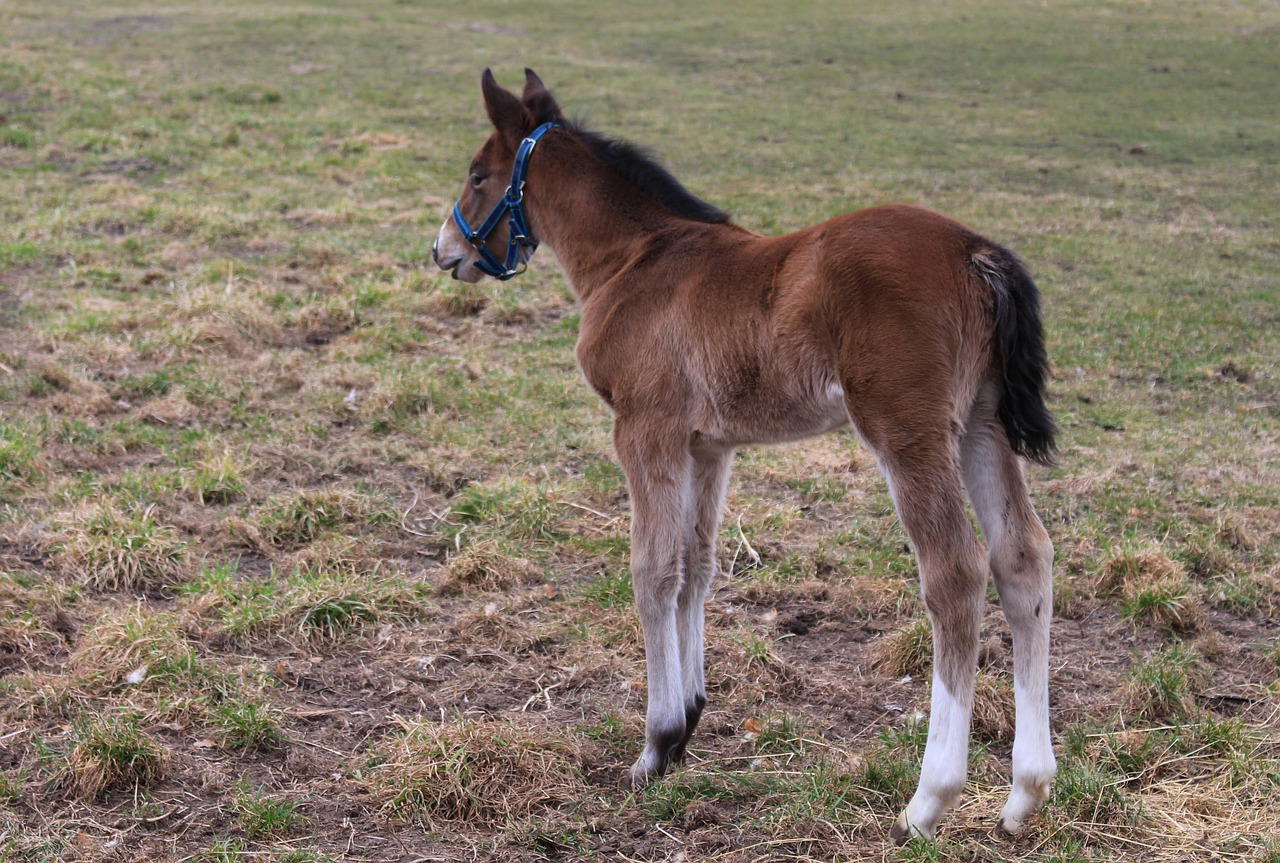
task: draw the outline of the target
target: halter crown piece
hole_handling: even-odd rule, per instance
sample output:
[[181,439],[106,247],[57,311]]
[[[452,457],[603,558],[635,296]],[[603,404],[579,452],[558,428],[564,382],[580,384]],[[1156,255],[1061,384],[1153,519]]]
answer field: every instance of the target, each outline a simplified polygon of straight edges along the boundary
[[[514,159],[510,183],[503,196],[490,212],[478,229],[472,230],[461,213],[458,202],[453,206],[452,219],[463,237],[478,252],[480,259],[475,265],[482,271],[501,280],[507,280],[523,272],[526,267],[518,265],[520,247],[528,247],[531,255],[539,244],[530,234],[522,204],[525,179],[529,157],[538,141],[549,130],[560,127],[558,123],[544,123],[521,141]],[[505,261],[500,261],[485,245],[486,240],[509,211],[509,235]]]

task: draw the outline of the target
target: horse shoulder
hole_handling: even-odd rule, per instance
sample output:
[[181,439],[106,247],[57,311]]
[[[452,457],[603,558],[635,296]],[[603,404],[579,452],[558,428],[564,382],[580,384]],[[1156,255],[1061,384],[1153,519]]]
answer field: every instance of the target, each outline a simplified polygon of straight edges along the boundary
[[587,381],[615,413],[651,406],[674,399],[684,377],[679,361],[683,355],[679,328],[671,325],[673,310],[669,296],[662,290],[646,291],[634,288],[623,280],[616,280],[590,296],[583,304],[575,355]]

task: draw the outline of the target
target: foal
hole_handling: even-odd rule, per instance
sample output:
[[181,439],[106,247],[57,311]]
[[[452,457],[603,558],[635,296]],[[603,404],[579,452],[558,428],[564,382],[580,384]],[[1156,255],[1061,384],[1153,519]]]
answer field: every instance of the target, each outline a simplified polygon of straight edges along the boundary
[[[726,214],[699,200],[641,151],[569,123],[539,78],[527,69],[522,97],[501,88],[486,69],[481,88],[494,131],[474,157],[461,198],[432,248],[438,266],[465,282],[520,273],[540,238],[553,248],[582,306],[577,358],[587,380],[614,413],[613,440],[631,492],[632,582],[644,635],[648,682],[645,745],[629,776],[637,786],[658,777],[682,756],[706,703],[703,648],[704,602],[716,571],[716,544],[732,454],[742,445],[799,439],[852,424],[876,457],[918,558],[924,601],[932,624],[935,657],[928,736],[918,789],[890,831],[896,841],[931,836],[963,789],[986,580],[992,574],[1013,635],[1016,715],[1012,792],[998,826],[1013,833],[1047,796],[1056,767],[1049,734],[1047,687],[1053,546],[1030,501],[1018,456],[1048,463],[1054,449],[1054,423],[1044,404],[1046,361],[1037,290],[1016,255],[944,216],[909,206],[884,206],[850,213],[786,236],[765,238],[732,223]],[[965,514],[966,491],[988,544],[985,554]]]

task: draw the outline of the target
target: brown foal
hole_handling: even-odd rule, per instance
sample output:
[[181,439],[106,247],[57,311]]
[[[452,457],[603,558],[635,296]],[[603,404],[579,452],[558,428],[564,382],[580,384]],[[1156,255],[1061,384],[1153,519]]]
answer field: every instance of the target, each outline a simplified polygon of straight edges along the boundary
[[[521,97],[501,88],[487,69],[481,87],[494,131],[475,156],[455,215],[444,224],[433,248],[438,265],[463,281],[513,276],[532,254],[536,236],[553,248],[582,306],[577,358],[587,380],[614,413],[613,439],[631,494],[632,580],[645,643],[648,682],[645,747],[629,774],[636,785],[652,780],[681,759],[706,702],[703,648],[704,602],[716,572],[716,548],[732,453],[742,445],[795,440],[852,424],[876,458],[918,558],[923,595],[933,630],[934,665],[928,738],[917,792],[892,827],[893,838],[930,837],[963,790],[985,588],[990,571],[1013,634],[1016,714],[1012,790],[998,827],[1014,833],[1047,795],[1056,768],[1049,732],[1047,684],[1053,547],[1031,504],[1019,456],[1047,462],[1054,451],[1054,424],[1044,402],[1047,364],[1036,288],[1016,255],[945,216],[910,206],[884,206],[853,212],[785,236],[765,238],[732,223],[725,214],[693,196],[643,152],[569,123],[542,82],[528,69]],[[520,218],[505,224],[499,211],[515,165],[519,179],[506,198]],[[966,492],[988,545],[985,552],[965,513]],[[479,237],[468,227],[485,221],[493,230]]]

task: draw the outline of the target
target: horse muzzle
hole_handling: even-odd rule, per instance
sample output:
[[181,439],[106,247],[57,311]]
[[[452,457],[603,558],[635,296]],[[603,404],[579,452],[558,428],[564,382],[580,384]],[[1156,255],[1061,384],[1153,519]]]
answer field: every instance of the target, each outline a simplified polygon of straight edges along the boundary
[[472,247],[463,240],[450,218],[446,220],[432,246],[432,258],[438,268],[449,273],[456,280],[472,283],[479,281],[484,275],[470,259],[473,253]]

